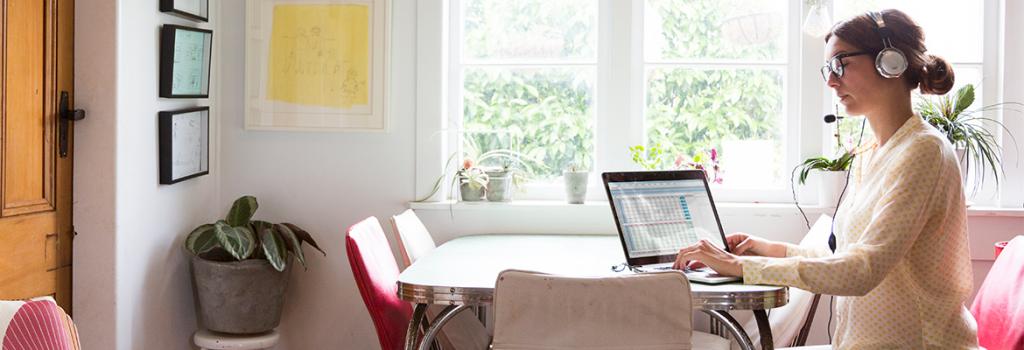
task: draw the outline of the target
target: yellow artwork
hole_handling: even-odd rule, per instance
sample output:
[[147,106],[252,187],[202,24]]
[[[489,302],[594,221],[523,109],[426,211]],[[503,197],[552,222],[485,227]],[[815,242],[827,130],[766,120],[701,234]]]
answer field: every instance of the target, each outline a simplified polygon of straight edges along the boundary
[[315,5],[276,5],[273,9],[273,22],[269,50],[267,98],[276,101],[305,105],[347,109],[369,104],[370,58],[370,6],[357,4]]

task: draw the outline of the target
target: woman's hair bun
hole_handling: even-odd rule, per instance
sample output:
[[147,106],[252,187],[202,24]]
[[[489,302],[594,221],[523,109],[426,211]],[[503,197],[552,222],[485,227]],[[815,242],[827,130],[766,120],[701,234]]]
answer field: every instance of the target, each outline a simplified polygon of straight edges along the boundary
[[954,75],[952,67],[949,63],[942,58],[931,54],[926,54],[926,60],[925,64],[922,68],[921,79],[919,87],[922,94],[928,94],[941,95],[946,93],[951,90],[954,84]]

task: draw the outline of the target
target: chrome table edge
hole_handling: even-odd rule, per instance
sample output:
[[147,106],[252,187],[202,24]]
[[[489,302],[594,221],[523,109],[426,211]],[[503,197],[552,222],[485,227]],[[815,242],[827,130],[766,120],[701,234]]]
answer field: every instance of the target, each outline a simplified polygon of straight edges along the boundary
[[[788,288],[782,287],[777,290],[771,291],[751,291],[747,292],[727,291],[721,291],[693,292],[693,307],[705,310],[764,310],[782,306],[788,303],[789,294]],[[473,305],[492,304],[494,288],[471,288],[428,286],[405,283],[397,281],[399,297],[403,300],[419,304],[462,305]]]

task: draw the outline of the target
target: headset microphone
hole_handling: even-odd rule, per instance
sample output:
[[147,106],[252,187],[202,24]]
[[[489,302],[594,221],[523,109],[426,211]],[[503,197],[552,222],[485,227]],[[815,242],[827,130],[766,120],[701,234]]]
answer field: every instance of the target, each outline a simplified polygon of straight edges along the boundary
[[827,123],[832,123],[836,122],[836,121],[844,118],[845,117],[834,115],[836,114],[829,114],[824,116],[824,122]]

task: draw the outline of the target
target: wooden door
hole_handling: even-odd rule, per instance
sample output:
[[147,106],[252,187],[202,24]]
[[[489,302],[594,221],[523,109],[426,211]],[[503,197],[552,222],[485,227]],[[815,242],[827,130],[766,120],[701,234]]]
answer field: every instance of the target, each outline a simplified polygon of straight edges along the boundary
[[62,90],[73,96],[73,0],[0,0],[2,19],[0,23],[0,63],[0,299],[19,299],[49,295],[54,296],[60,305],[71,312],[71,260],[73,229],[71,225],[72,124],[68,122],[66,155],[62,156],[61,145],[59,106]]

